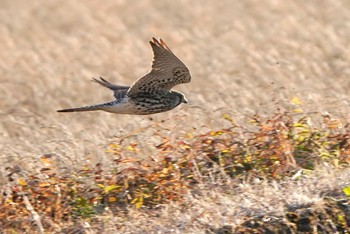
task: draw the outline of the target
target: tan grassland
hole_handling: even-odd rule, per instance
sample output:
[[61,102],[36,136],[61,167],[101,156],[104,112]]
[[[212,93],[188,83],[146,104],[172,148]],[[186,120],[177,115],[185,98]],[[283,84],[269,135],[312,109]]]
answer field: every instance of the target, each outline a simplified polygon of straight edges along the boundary
[[[17,167],[21,176],[38,172],[39,157],[50,153],[58,164],[60,173],[70,173],[80,169],[82,165],[100,163],[107,168],[113,159],[106,151],[109,144],[134,131],[134,139],[145,154],[152,154],[152,145],[157,144],[158,139],[154,138],[147,129],[160,126],[160,132],[167,128],[172,129],[167,133],[173,139],[195,128],[197,132],[219,129],[225,126],[222,115],[228,113],[240,124],[244,125],[251,114],[270,115],[278,107],[293,111],[292,98],[301,99],[303,112],[321,119],[322,115],[329,114],[345,122],[349,121],[350,59],[350,0],[311,0],[307,1],[257,0],[178,1],[134,0],[75,1],[41,0],[26,1],[16,0],[0,0],[0,184],[2,194],[7,186],[7,168]],[[186,210],[178,203],[166,204],[153,213],[131,208],[127,217],[109,213],[103,215],[97,228],[87,222],[82,222],[80,233],[220,233],[220,227],[227,225],[234,227],[244,222],[244,217],[283,213],[286,206],[303,206],[311,203],[322,206],[321,197],[329,191],[339,190],[350,182],[350,170],[346,169],[339,171],[326,165],[317,169],[301,181],[287,179],[283,182],[243,183],[233,180],[231,185],[203,185],[202,191],[185,196]],[[174,88],[186,94],[189,104],[185,104],[172,111],[150,116],[137,116],[117,115],[101,112],[71,113],[56,113],[58,109],[94,104],[112,100],[112,92],[89,81],[93,77],[101,76],[116,84],[128,85],[149,71],[153,55],[148,42],[153,37],[161,37],[178,57],[190,68],[193,82]],[[64,231],[58,224],[56,232]]]

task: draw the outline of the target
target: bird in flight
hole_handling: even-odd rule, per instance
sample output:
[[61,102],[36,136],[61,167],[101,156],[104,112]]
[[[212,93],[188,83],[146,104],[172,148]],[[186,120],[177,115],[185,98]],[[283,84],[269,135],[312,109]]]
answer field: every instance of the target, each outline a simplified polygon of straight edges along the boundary
[[93,78],[93,81],[113,91],[114,93],[115,100],[107,103],[81,107],[58,110],[58,112],[69,112],[92,111],[100,110],[113,113],[120,114],[147,115],[168,111],[173,109],[182,103],[188,103],[183,93],[177,92],[170,90],[176,85],[191,82],[191,77],[190,72],[183,62],[175,56],[162,39],[158,40],[154,38],[150,43],[154,54],[154,58],[151,71],[147,74],[139,79],[131,86],[125,86],[115,85],[100,77],[100,80]]

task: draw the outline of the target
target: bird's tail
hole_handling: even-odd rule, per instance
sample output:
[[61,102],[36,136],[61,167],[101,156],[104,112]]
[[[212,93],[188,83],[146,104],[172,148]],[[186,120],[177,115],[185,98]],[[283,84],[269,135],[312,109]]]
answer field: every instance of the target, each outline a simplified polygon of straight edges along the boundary
[[108,103],[94,105],[81,107],[76,108],[72,108],[57,110],[57,112],[75,112],[92,111],[103,110],[107,107],[112,105],[114,103],[112,102]]

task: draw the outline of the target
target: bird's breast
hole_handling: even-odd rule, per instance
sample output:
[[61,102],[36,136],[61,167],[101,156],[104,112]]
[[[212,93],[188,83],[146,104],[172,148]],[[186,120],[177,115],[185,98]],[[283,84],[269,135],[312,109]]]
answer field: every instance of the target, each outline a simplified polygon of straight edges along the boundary
[[160,94],[156,94],[154,95],[141,95],[137,97],[131,98],[130,100],[133,104],[136,109],[135,112],[143,113],[146,114],[150,114],[162,112],[170,110],[176,107],[174,100],[172,100],[171,96],[170,96],[166,94],[162,95]]

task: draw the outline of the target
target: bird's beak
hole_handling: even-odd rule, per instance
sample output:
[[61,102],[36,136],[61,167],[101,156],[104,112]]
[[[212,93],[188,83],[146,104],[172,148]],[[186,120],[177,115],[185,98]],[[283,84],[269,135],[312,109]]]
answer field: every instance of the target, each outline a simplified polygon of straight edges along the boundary
[[188,102],[186,98],[183,98],[182,103],[186,103],[187,105]]

